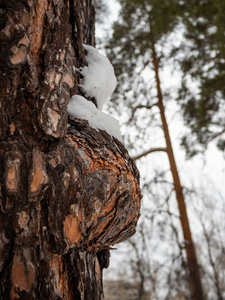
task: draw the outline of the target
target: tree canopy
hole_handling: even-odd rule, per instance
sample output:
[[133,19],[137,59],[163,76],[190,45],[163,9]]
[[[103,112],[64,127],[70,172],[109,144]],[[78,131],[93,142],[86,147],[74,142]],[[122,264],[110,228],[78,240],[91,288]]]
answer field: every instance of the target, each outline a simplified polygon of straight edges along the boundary
[[[205,147],[209,142],[218,137],[217,142],[218,147],[224,150],[225,146],[225,142],[223,134],[225,131],[225,126],[223,114],[224,110],[225,88],[224,84],[225,78],[225,43],[224,45],[225,31],[224,17],[225,11],[225,1],[209,1],[185,1],[184,7],[185,9],[181,21],[185,27],[183,43],[170,54],[174,54],[174,59],[181,54],[181,58],[178,59],[183,75],[182,84],[180,88],[179,98],[186,123],[191,129],[194,134],[197,141]],[[187,138],[183,138],[183,143],[190,151],[190,145],[194,143],[193,135],[191,143]],[[197,82],[197,87],[193,89],[193,82]]]
[[[199,150],[204,150],[210,141],[217,139],[217,144],[221,150],[225,148],[225,142],[222,135],[225,131],[223,116],[225,91],[224,83],[225,69],[224,56],[225,52],[224,43],[225,26],[223,20],[225,5],[223,1],[180,1],[176,0],[166,1],[145,0],[137,1],[120,0],[121,8],[119,20],[114,23],[113,34],[109,44],[109,55],[114,64],[119,81],[118,91],[123,90],[123,97],[128,108],[132,107],[131,116],[135,106],[144,105],[149,108],[154,102],[154,83],[145,77],[147,70],[150,72],[151,66],[151,47],[153,40],[156,45],[160,67],[171,64],[171,70],[178,69],[182,78],[177,85],[179,92],[176,98],[181,108],[185,122],[191,130],[191,134],[182,138],[182,143],[191,157]],[[120,102],[121,96],[116,95],[115,101]],[[165,92],[164,99],[167,95]],[[171,98],[171,94],[167,99]]]

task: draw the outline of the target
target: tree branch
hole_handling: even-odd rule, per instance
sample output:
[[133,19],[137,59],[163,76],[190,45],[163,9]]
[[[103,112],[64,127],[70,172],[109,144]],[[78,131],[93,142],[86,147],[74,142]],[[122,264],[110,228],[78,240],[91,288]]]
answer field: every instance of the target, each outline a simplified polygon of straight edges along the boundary
[[129,120],[127,121],[130,122],[131,122],[134,117],[134,115],[138,109],[146,108],[147,109],[151,109],[155,106],[158,106],[158,102],[155,103],[151,105],[139,105],[135,107],[134,108],[132,112],[132,114]]
[[144,152],[143,153],[136,156],[132,157],[133,160],[137,160],[145,156],[146,156],[151,153],[155,152],[159,152],[159,151],[163,152],[167,152],[167,148],[157,147],[159,148],[152,148]]
[[225,128],[219,132],[216,133],[212,135],[212,136],[207,143],[207,147],[208,145],[208,144],[218,137],[225,133]]
[[138,75],[139,77],[144,70],[151,62],[151,60],[147,60],[144,64],[140,71],[137,73],[137,77]]

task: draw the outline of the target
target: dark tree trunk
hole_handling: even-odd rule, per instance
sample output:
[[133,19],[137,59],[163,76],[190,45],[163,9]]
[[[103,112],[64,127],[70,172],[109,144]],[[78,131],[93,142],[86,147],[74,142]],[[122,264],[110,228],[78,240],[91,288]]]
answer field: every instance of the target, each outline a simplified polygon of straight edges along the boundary
[[94,9],[90,0],[41,0],[37,1],[25,0],[0,0],[0,160],[0,299],[103,299],[102,276],[102,269],[108,266],[110,246],[125,240],[134,233],[140,210],[139,174],[123,145],[103,131],[98,132],[89,126],[86,121],[70,120],[70,128],[68,124],[67,106],[71,95],[79,93],[79,74],[74,74],[73,66],[78,68],[85,65],[85,56],[82,43],[94,45]]

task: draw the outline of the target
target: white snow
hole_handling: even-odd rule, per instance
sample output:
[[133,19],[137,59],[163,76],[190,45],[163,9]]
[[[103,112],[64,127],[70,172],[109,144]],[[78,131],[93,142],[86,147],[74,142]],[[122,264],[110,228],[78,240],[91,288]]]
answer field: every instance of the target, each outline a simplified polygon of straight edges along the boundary
[[89,125],[97,130],[105,130],[109,135],[113,136],[122,142],[122,139],[118,120],[111,116],[97,109],[93,102],[89,101],[83,97],[79,95],[74,95],[70,100],[70,101],[68,105],[68,111],[69,115],[70,115],[77,118],[87,120],[89,123]]
[[84,49],[88,52],[86,56],[86,61],[88,65],[83,68],[81,68],[80,73],[85,77],[81,81],[81,86],[85,92],[86,96],[94,97],[96,99],[98,108],[100,110],[102,110],[103,106],[106,101],[111,95],[115,89],[117,82],[114,71],[114,69],[107,57],[103,55],[95,48],[89,45],[84,45]]
[[[87,120],[91,126],[97,130],[105,130],[109,135],[113,136],[122,142],[122,139],[118,120],[111,116],[101,111],[106,100],[110,97],[114,90],[116,86],[117,82],[114,71],[113,67],[109,61],[108,58],[103,55],[95,48],[89,45],[84,45],[84,49],[87,51],[86,60],[88,65],[78,70],[83,77],[81,80],[80,85],[83,89],[86,97],[94,97],[97,102],[97,108],[94,103],[79,95],[75,95],[71,98],[67,108],[69,115],[81,119]],[[74,68],[75,71],[79,69]]]

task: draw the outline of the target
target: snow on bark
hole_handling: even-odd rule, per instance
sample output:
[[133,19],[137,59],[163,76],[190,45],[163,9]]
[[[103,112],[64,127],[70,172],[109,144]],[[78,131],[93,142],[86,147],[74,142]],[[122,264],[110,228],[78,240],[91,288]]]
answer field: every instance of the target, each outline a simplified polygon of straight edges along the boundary
[[106,101],[111,95],[115,89],[117,82],[114,71],[114,69],[107,57],[103,55],[95,48],[89,45],[84,45],[84,49],[87,51],[86,60],[88,66],[81,68],[80,72],[83,77],[81,84],[81,86],[85,92],[86,96],[94,97],[96,99],[98,108],[100,110],[102,110],[103,106]]
[[68,105],[68,112],[70,116],[80,119],[87,120],[90,126],[98,130],[104,130],[110,135],[115,137],[122,142],[122,138],[119,126],[118,120],[111,116],[101,111],[105,102],[111,95],[115,89],[117,82],[114,71],[114,69],[107,57],[103,55],[95,48],[89,45],[83,45],[84,49],[88,52],[85,58],[88,65],[82,68],[78,69],[75,68],[75,72],[77,69],[83,77],[80,81],[81,81],[80,87],[82,88],[87,98],[95,98],[97,104],[97,108],[93,102],[88,100],[82,96],[78,95],[74,95],[71,99]]
[[68,105],[68,111],[69,115],[79,119],[83,119],[88,121],[90,126],[96,129],[97,130],[104,130],[110,135],[115,137],[119,140],[122,141],[118,120],[111,116],[97,109],[93,102],[89,101],[83,97],[79,95],[74,95],[76,96],[73,96]]

